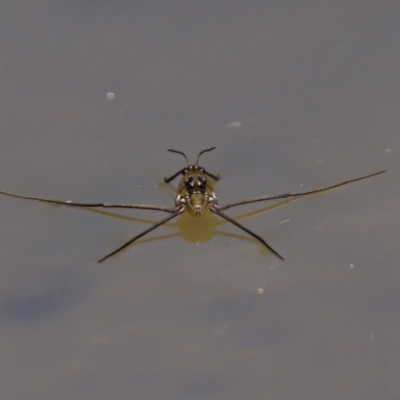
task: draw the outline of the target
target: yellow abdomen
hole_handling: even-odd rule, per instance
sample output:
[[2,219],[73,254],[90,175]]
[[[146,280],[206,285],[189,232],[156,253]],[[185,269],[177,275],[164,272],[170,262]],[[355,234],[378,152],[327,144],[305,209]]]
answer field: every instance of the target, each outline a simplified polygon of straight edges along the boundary
[[190,213],[196,216],[200,216],[201,215],[208,204],[208,196],[202,193],[198,192],[197,192],[186,196],[186,204]]

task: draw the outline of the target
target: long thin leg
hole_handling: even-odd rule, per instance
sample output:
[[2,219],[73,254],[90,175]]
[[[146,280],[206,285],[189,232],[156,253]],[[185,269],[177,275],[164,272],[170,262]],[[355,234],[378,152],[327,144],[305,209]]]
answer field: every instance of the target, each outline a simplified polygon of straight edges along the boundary
[[0,191],[0,194],[16,198],[31,200],[67,206],[83,207],[87,207],[110,208],[118,208],[139,209],[154,210],[172,213],[176,212],[175,208],[171,208],[167,207],[150,205],[138,204],[126,204],[104,203],[84,203],[69,201],[54,200],[37,197],[25,196],[14,194],[8,192]]
[[217,208],[210,207],[211,211],[225,219],[255,238],[259,241],[265,246],[280,259],[284,261],[284,259],[281,255],[265,242],[262,238],[239,223],[232,218],[227,215],[223,213]]
[[181,174],[183,174],[186,168],[184,168],[182,169],[170,177],[169,178],[165,177],[164,180],[165,183],[169,183],[170,182],[174,179]]
[[204,169],[204,173],[216,181],[220,180],[221,176],[220,178],[220,175],[216,175],[212,174],[205,170]]
[[184,208],[180,208],[182,209],[175,209],[175,210],[174,214],[170,215],[162,220],[156,223],[127,242],[121,246],[98,261],[100,263],[119,252],[137,240],[158,227],[162,225],[181,214],[183,211],[184,213]]
[[[181,174],[185,174],[184,173],[186,169],[187,168],[183,168],[183,169],[179,171],[170,177],[169,178],[165,177],[164,180],[165,183],[169,183],[170,182],[174,179]],[[204,173],[216,181],[220,180],[220,175],[216,175],[212,174],[207,171],[204,170]]]
[[387,170],[383,170],[378,172],[361,177],[344,181],[333,185],[314,190],[302,192],[294,193],[287,193],[272,195],[263,196],[234,202],[228,203],[224,205],[218,207],[219,210],[225,210],[237,206],[257,202],[292,197],[307,195],[320,192],[325,191],[342,186],[347,185],[347,184],[365,179],[384,173]]

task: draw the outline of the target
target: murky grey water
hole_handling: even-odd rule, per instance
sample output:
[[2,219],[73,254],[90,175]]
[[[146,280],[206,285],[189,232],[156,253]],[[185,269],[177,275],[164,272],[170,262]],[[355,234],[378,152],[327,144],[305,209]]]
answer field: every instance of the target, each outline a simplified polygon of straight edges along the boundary
[[240,221],[263,237],[286,258],[282,263],[241,231],[210,216],[201,221],[183,216],[102,265],[96,261],[161,217],[159,213],[132,211],[124,219],[107,214],[0,197],[1,231],[0,308],[0,386],[3,399],[269,399],[396,400],[400,398],[399,372],[400,287],[398,202],[399,98],[398,5],[373,2],[303,2],[295,5],[279,2],[221,2],[210,5],[190,3],[68,2],[34,0],[28,3],[5,2],[0,16],[1,44],[0,76],[1,190],[59,199],[126,202],[173,205],[173,193],[161,180],[185,165],[183,157],[165,152],[169,147],[185,151],[192,160],[201,149],[217,145],[216,151],[203,155],[201,165],[224,178],[215,186],[221,203],[268,193],[311,189],[388,168],[386,174],[327,193],[290,202],[268,209],[269,204],[232,209],[228,215],[246,217]]

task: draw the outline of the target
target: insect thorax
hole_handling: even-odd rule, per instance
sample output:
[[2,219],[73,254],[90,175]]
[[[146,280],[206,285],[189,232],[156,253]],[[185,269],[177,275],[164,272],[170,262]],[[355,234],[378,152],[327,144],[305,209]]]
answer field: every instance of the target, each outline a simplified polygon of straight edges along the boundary
[[180,182],[175,202],[176,206],[185,205],[186,210],[196,216],[200,216],[208,206],[217,203],[217,198],[210,182],[200,167],[194,166],[189,166],[188,170]]

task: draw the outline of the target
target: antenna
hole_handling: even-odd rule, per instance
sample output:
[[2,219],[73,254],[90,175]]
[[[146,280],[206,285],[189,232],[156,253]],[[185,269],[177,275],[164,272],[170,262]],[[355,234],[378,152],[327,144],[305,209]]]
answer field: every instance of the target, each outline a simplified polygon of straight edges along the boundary
[[217,147],[213,147],[208,149],[203,150],[199,153],[196,161],[196,165],[198,165],[198,162],[200,157],[203,153],[211,151],[215,149]]
[[187,162],[188,166],[190,165],[189,162],[188,158],[187,158],[186,154],[180,151],[175,150],[171,149],[168,149],[167,151],[176,153],[180,154],[184,156]]

